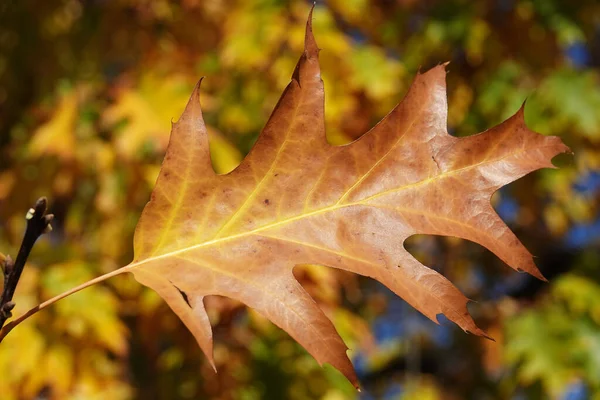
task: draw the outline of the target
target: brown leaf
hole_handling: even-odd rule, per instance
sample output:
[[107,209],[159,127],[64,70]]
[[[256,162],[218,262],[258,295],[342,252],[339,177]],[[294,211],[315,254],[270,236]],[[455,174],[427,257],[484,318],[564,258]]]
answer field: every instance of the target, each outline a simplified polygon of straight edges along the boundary
[[288,85],[252,151],[233,172],[218,176],[211,167],[207,134],[203,120],[196,87],[184,112],[173,128],[167,153],[154,190],[138,224],[134,240],[135,260],[128,266],[88,282],[35,308],[3,329],[0,338],[26,317],[71,293],[122,272],[132,272],[138,281],[158,292],[189,328],[212,364],[212,332],[203,301],[206,295],[221,295],[236,299],[257,310],[296,339],[321,363],[331,363],[357,386],[355,373],[346,353],[347,349],[332,324],[291,273],[296,264],[320,264],[361,274],[380,281],[433,321],[441,313],[468,332],[484,336],[467,311],[467,298],[443,276],[418,262],[402,245],[409,236],[417,234],[456,236],[484,245],[513,268],[544,279],[529,253],[494,211],[489,201],[495,190],[537,169],[551,166],[552,156],[570,150],[556,137],[545,137],[526,128],[523,110],[493,129],[471,137],[457,138],[447,134],[447,104],[444,65],[417,76],[404,100],[374,128],[354,142],[344,146],[331,146],[326,140],[323,115],[324,93],[318,62],[318,50],[308,18],[304,52]]

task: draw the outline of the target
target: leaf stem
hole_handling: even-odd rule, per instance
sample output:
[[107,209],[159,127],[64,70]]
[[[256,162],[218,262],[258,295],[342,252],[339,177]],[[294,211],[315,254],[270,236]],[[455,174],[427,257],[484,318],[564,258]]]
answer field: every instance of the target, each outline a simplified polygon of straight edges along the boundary
[[86,288],[115,276],[129,271],[130,266],[126,266],[113,271],[112,271],[88,281],[81,284],[52,298],[45,301],[31,309],[9,323],[0,330],[0,343],[12,329],[29,317],[41,310],[64,298],[69,296]]

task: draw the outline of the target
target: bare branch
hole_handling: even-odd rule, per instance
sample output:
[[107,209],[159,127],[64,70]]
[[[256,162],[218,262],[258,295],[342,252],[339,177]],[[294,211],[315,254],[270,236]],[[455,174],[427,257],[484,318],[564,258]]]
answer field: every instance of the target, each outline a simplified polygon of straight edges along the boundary
[[47,208],[47,201],[45,197],[38,199],[34,207],[29,209],[26,215],[27,225],[26,231],[19,250],[16,260],[14,262],[8,255],[4,261],[3,269],[4,273],[4,286],[0,300],[0,328],[5,325],[6,320],[12,316],[11,312],[15,305],[12,300],[17,286],[28,257],[37,239],[43,234],[48,232],[52,229],[50,223],[54,216],[51,214],[46,214]]

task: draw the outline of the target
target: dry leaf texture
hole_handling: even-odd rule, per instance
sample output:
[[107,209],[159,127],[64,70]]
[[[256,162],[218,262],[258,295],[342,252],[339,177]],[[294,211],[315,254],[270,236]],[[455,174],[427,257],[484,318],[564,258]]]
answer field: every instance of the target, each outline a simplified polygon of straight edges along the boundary
[[209,294],[232,297],[259,311],[298,341],[321,363],[330,363],[357,386],[355,373],[346,353],[347,348],[329,320],[294,278],[292,271],[295,265],[314,263],[346,270],[378,280],[432,320],[441,313],[468,332],[484,336],[467,311],[467,298],[443,276],[418,262],[402,245],[414,233],[460,237],[483,245],[512,267],[543,279],[530,254],[493,210],[489,199],[497,189],[537,169],[551,166],[552,156],[569,150],[557,137],[544,137],[525,127],[523,110],[493,129],[471,137],[457,138],[447,134],[446,70],[442,65],[417,75],[404,100],[373,129],[354,142],[344,146],[332,146],[327,142],[324,127],[324,91],[319,69],[318,50],[308,18],[305,47],[292,78],[253,149],[234,171],[218,176],[211,167],[207,134],[203,120],[196,87],[180,120],[174,124],[168,149],[157,183],[135,232],[135,261],[124,269],[133,273],[138,281],[159,293],[191,331],[212,363],[212,332],[202,299]]

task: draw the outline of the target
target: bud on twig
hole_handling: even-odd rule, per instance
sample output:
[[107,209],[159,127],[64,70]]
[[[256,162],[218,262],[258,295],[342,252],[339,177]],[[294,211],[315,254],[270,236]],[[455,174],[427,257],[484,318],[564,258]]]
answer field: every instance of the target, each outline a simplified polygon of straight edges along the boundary
[[42,197],[37,200],[35,207],[34,205],[34,213],[39,217],[44,216],[47,208],[47,199],[44,197]]
[[35,212],[34,208],[30,208],[27,213],[25,218],[27,219],[25,220],[31,220],[34,216]]
[[11,274],[13,270],[14,266],[14,262],[10,256],[8,255],[7,255],[4,261],[4,263],[3,268],[5,277]]
[[54,219],[54,215],[52,214],[48,214],[44,216],[44,222],[46,225],[42,233],[48,233],[52,231],[51,221]]
[[0,310],[1,315],[6,319],[11,317],[12,315],[12,310],[15,306],[15,305],[14,301],[9,301],[2,306]]

